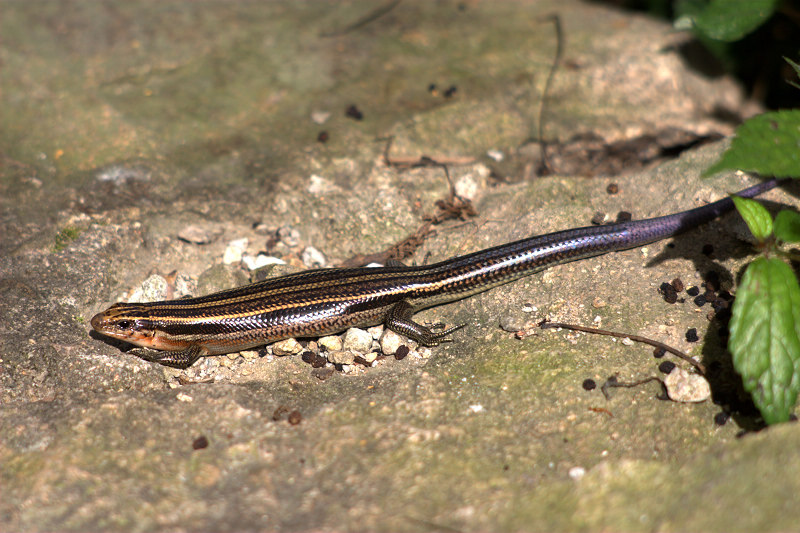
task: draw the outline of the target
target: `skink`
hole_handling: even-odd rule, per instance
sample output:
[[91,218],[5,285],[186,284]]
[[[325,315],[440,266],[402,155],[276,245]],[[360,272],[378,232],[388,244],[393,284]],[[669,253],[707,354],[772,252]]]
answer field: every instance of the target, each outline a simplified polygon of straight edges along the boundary
[[[536,236],[424,266],[405,266],[401,264],[375,268],[319,269],[288,275],[201,297],[146,303],[117,303],[92,318],[91,325],[97,332],[142,347],[134,353],[146,360],[177,368],[189,368],[199,357],[240,351],[291,337],[314,337],[336,333],[351,327],[365,327],[383,323],[388,328],[426,346],[434,346],[448,339],[449,335],[461,327],[425,326],[412,321],[412,315],[419,310],[464,298],[558,264],[640,246],[675,235],[709,221],[732,209],[733,201],[727,197],[707,205],[671,215],[604,226],[585,227]],[[738,196],[753,197],[777,186],[778,180],[771,180],[740,191]]]

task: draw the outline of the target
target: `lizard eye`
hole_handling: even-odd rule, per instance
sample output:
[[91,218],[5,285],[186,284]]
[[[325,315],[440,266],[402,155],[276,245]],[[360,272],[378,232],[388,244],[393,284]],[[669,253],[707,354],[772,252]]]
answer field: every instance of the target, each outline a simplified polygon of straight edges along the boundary
[[120,329],[127,330],[131,329],[132,323],[132,321],[128,320],[121,320],[117,322],[117,327]]

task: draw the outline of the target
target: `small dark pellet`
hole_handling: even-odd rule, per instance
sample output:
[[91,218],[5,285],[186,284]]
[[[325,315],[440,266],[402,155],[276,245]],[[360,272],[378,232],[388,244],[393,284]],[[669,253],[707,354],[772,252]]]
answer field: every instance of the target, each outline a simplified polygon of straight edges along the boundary
[[590,379],[585,379],[582,384],[582,388],[587,391],[594,390],[596,387],[596,383],[594,380]]
[[401,345],[396,351],[394,355],[396,360],[401,360],[405,358],[409,353],[410,351],[409,347],[405,345]]
[[671,284],[675,291],[677,292],[681,292],[685,289],[685,285],[684,284],[680,278],[676,278],[672,280]]
[[303,361],[309,364],[314,368],[320,368],[326,366],[327,359],[311,351],[304,351],[301,357]]
[[676,365],[673,362],[669,361],[664,361],[659,364],[658,368],[661,373],[667,374],[671,373],[674,369]]
[[203,436],[199,436],[194,440],[192,444],[192,448],[195,450],[204,449],[208,447],[209,443],[207,437]]
[[653,354],[654,358],[660,358],[664,357],[666,353],[665,349],[661,347],[658,347],[654,349]]
[[363,119],[363,113],[355,105],[351,105],[346,108],[345,115],[349,118],[351,118],[359,121]]
[[663,295],[665,302],[672,304],[676,303],[678,298],[677,293],[673,286],[671,284],[664,282],[659,288],[659,292]]
[[609,183],[606,189],[607,194],[612,195],[617,195],[619,191],[619,187],[617,183]]
[[707,303],[705,295],[702,294],[697,296],[693,299],[694,303],[697,307],[701,307],[705,305]]
[[690,296],[694,297],[700,294],[700,290],[697,286],[693,286],[689,288],[688,288],[686,292]]
[[726,424],[730,417],[730,413],[723,411],[718,413],[714,416],[714,421],[715,425],[719,426],[723,426]]
[[699,340],[699,336],[698,336],[696,328],[691,328],[687,330],[685,337],[688,342],[698,342]]

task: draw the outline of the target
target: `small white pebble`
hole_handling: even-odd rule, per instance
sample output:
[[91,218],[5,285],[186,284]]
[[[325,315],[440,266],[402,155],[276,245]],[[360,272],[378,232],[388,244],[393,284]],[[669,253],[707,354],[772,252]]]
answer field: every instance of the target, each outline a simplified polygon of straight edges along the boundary
[[345,333],[343,341],[343,346],[345,350],[351,350],[360,353],[365,353],[370,350],[372,343],[372,337],[370,333],[365,330],[358,328],[350,328]]
[[381,348],[381,352],[385,355],[391,355],[395,354],[400,346],[406,343],[406,339],[400,335],[388,329],[385,329],[379,340]]
[[469,406],[469,411],[473,413],[479,413],[484,411],[484,407],[480,404],[474,404]]
[[314,247],[308,246],[301,252],[301,259],[304,265],[309,268],[321,268],[326,267],[327,261],[323,253]]
[[181,392],[179,392],[176,396],[176,400],[183,402],[192,402],[193,398],[189,395],[185,393]]
[[372,364],[377,358],[379,354],[377,352],[371,351],[366,353],[361,355],[361,356],[367,363]]
[[325,123],[329,118],[331,116],[331,112],[327,111],[319,110],[315,110],[311,112],[310,119],[316,124],[321,125]]
[[383,325],[378,325],[368,328],[367,329],[367,330],[370,334],[374,340],[379,340],[383,332]]
[[281,242],[290,247],[298,246],[300,242],[301,235],[298,229],[288,226],[283,226],[277,229],[277,236]]
[[308,192],[314,195],[319,195],[330,194],[341,189],[333,182],[318,175],[311,175],[309,179],[309,184],[307,188]]
[[579,466],[575,466],[575,467],[570,468],[569,473],[570,478],[574,480],[578,480],[582,478],[586,473],[586,472],[585,468]]
[[243,254],[248,244],[248,238],[243,238],[231,241],[230,241],[223,255],[223,264],[235,264],[241,262]]
[[504,158],[504,154],[501,150],[497,149],[491,149],[486,152],[486,153],[488,157],[497,162],[501,162]]
[[274,354],[280,356],[289,355],[293,355],[301,352],[303,348],[297,340],[293,338],[289,338],[272,344],[272,349]]
[[324,347],[328,351],[337,351],[342,350],[343,346],[343,342],[341,337],[337,335],[332,335],[319,338],[318,343],[320,347]]
[[705,401],[711,397],[711,392],[709,383],[704,377],[698,374],[691,373],[681,367],[676,367],[663,380],[669,396],[673,401],[687,403],[695,403]]
[[455,190],[457,195],[463,198],[472,199],[476,197],[479,191],[480,187],[479,183],[472,174],[466,174],[457,179],[454,185]]
[[626,346],[630,346],[634,345],[634,341],[633,341],[628,337],[624,337],[621,341],[622,344]]
[[355,358],[355,354],[348,350],[341,350],[337,351],[333,351],[326,353],[328,361],[335,364],[348,365],[353,364]]

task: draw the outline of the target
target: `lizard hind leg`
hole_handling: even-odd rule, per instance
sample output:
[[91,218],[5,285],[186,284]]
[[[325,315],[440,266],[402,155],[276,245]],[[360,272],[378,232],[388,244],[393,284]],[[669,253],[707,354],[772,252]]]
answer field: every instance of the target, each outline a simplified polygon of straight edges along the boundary
[[411,317],[414,311],[413,307],[406,301],[401,301],[390,310],[385,322],[385,326],[389,329],[405,336],[425,346],[436,346],[443,342],[449,342],[453,340],[447,337],[455,331],[465,326],[465,323],[444,329],[444,324],[439,323],[428,326],[423,325],[413,321]]

